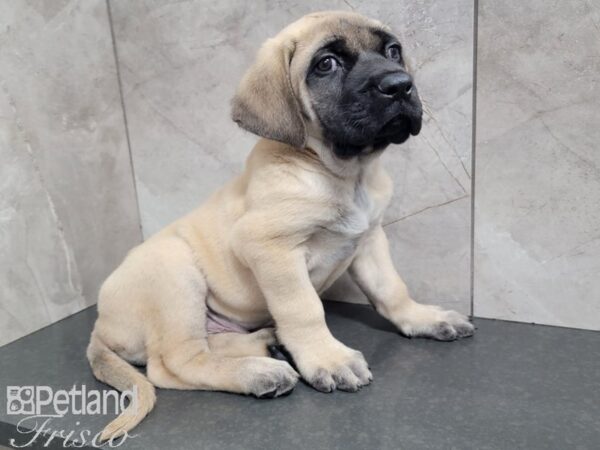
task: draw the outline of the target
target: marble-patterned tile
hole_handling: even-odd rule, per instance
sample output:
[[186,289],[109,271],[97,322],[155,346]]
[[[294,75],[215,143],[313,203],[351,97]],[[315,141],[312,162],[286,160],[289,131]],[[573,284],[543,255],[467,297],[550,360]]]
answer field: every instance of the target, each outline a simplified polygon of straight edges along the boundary
[[[256,138],[236,127],[229,118],[229,101],[239,80],[262,42],[292,21],[309,12],[326,9],[351,9],[385,21],[402,36],[427,112],[422,134],[405,145],[391,148],[383,155],[395,182],[395,196],[385,219],[386,224],[425,211],[439,215],[438,221],[454,220],[446,226],[465,231],[454,237],[458,246],[468,249],[470,213],[442,214],[436,206],[448,204],[448,208],[459,208],[454,202],[470,194],[473,1],[463,0],[450,2],[393,0],[375,2],[352,0],[288,2],[265,0],[252,2],[232,0],[224,2],[189,1],[185,2],[165,1],[111,2],[112,13],[124,90],[144,235],[149,236],[171,221],[196,207],[213,191],[239,172]],[[415,251],[425,247],[431,252],[428,257],[432,260],[440,257],[435,248],[428,246],[431,236],[416,229],[412,241],[403,243]],[[451,292],[451,297],[469,301],[469,289]],[[468,270],[459,275],[462,287],[470,275]],[[461,266],[460,261],[449,262],[449,266]]]
[[[386,223],[470,195],[471,173],[473,34],[473,1],[436,2],[422,2],[383,2],[384,8],[381,2],[363,2],[367,13],[380,18],[397,30],[406,43],[410,65],[413,69],[425,109],[423,128],[421,134],[404,145],[391,147],[383,156],[395,182],[395,196],[387,214]],[[464,235],[463,243],[468,246],[468,235]]]
[[103,0],[81,2],[73,0],[56,2],[2,2],[0,9],[0,175],[0,345],[54,322],[95,302],[97,289],[102,281],[119,262],[127,250],[141,240],[137,208],[127,146],[106,5]]
[[[470,246],[464,243],[464,236],[470,234],[470,199],[467,196],[448,204],[432,208],[388,225],[384,228],[389,241],[393,261],[398,272],[407,285],[412,298],[422,303],[439,305],[445,308],[453,309],[465,314],[471,314],[470,297]],[[347,274],[332,286],[325,296],[329,299],[354,303],[367,303],[366,299]]]
[[[229,101],[238,82],[260,44],[288,23],[308,12],[320,9],[350,9],[350,2],[338,1],[292,3],[264,1],[251,3],[231,1],[212,4],[193,2],[111,2],[112,7],[142,213],[144,234],[148,235],[193,208],[215,189],[240,170],[255,137],[236,128],[229,119]],[[472,2],[423,2],[418,5],[408,2],[386,1],[376,3],[354,1],[351,7],[362,13],[383,19],[403,36],[427,111],[423,133],[407,145],[391,147],[384,157],[395,179],[396,195],[388,213],[387,222],[464,196],[470,189],[472,36]]]
[[585,0],[550,4],[541,0],[497,2],[481,0],[479,21],[475,233],[475,312],[477,316],[600,330],[600,48],[599,43],[600,5]]

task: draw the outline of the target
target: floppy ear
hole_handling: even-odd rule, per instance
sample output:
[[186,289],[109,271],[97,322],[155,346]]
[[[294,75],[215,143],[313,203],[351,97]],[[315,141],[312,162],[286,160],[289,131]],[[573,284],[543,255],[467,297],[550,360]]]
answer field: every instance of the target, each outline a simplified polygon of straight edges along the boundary
[[242,80],[232,101],[232,118],[241,127],[262,137],[283,142],[296,147],[303,147],[306,139],[306,132],[299,103],[294,94],[291,83],[290,74],[290,64],[295,48],[293,43],[287,45],[271,38],[261,48],[253,65],[246,73]]

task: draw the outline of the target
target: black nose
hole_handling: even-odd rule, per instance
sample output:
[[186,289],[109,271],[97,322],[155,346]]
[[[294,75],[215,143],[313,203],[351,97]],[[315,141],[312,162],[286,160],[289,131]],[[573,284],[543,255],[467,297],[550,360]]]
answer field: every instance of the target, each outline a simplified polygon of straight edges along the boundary
[[404,72],[395,72],[384,76],[379,82],[377,86],[379,92],[386,96],[395,97],[401,99],[406,99],[410,97],[413,87],[412,77],[408,74]]

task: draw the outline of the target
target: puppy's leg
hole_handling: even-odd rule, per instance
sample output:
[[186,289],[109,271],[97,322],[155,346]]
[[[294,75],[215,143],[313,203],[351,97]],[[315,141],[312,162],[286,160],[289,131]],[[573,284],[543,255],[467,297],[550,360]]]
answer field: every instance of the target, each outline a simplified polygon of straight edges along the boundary
[[246,222],[239,222],[235,242],[239,255],[252,271],[268,304],[269,310],[275,322],[278,340],[291,355],[301,375],[314,388],[323,392],[330,392],[335,389],[350,391],[357,391],[361,386],[369,384],[372,377],[362,353],[346,346],[333,337],[326,324],[323,305],[310,279],[303,249],[292,241],[264,236],[264,223],[269,220],[254,220],[249,216]]
[[[171,371],[162,358],[150,358],[147,367],[147,376],[154,385],[161,388],[187,390],[201,389],[208,390],[221,390],[246,394],[251,394],[261,398],[275,397],[291,391],[298,377],[287,363],[274,365],[264,361],[264,358],[252,358],[244,359],[243,356],[268,356],[267,342],[275,342],[273,329],[265,329],[251,334],[225,333],[209,335],[208,343],[215,346],[211,351],[211,355],[207,359],[206,352],[195,353],[194,357],[198,360],[191,369],[185,369],[176,361],[171,360]],[[222,370],[228,366],[235,372],[245,373],[242,382],[233,375],[229,381],[220,376],[218,380],[214,377],[213,370]],[[187,374],[195,370],[194,366],[200,367],[197,374]],[[254,365],[253,370],[249,370],[248,365]],[[229,357],[220,359],[223,355]],[[198,347],[203,347],[201,342]]]
[[146,268],[145,289],[146,296],[145,315],[146,350],[148,361],[148,378],[158,386],[183,389],[216,390],[270,397],[280,395],[290,391],[296,384],[298,375],[288,363],[265,357],[246,356],[242,357],[226,356],[211,352],[206,331],[206,299],[208,295],[208,286],[201,272],[196,268],[193,256],[186,243],[173,238],[161,245],[168,248],[154,254],[145,254],[143,259],[153,260],[153,265]]
[[411,299],[404,283],[396,271],[390,256],[388,243],[383,229],[379,226],[361,246],[349,270],[350,274],[380,314],[392,322],[407,336],[429,337],[439,340],[447,341],[473,335],[474,328],[467,317],[454,311],[444,310],[437,306],[420,304]]
[[[287,363],[264,356],[239,356],[240,352],[234,356],[219,354],[211,351],[205,329],[204,304],[200,305],[178,300],[178,308],[172,308],[161,315],[161,323],[157,330],[158,339],[149,344],[149,359],[148,376],[151,381],[161,386],[182,389],[191,389],[214,390],[253,395],[260,397],[274,397],[287,393],[293,389],[298,379],[298,373]],[[195,282],[194,286],[197,290],[201,283]]]
[[211,352],[226,356],[269,356],[268,346],[276,344],[276,338],[273,328],[265,328],[254,332],[246,334],[238,333],[220,333],[208,335],[208,345]]
[[165,369],[171,373],[186,386],[204,390],[215,390],[254,395],[261,398],[276,397],[287,393],[293,389],[298,379],[298,375],[288,363],[267,357],[256,357],[252,356],[238,357],[225,356],[210,352],[206,340],[192,339],[184,341],[174,341],[173,346],[165,351],[162,358]]
[[[229,350],[231,355],[219,354],[211,351],[205,331],[194,318],[180,310],[170,311],[160,334],[161,338],[159,342],[149,345],[148,378],[157,386],[164,388],[214,390],[253,395],[260,397],[276,397],[292,390],[298,379],[298,375],[288,363],[267,357],[266,347],[270,333],[266,332],[253,333],[252,339],[236,339],[242,336],[248,337],[252,335],[227,336],[227,339],[217,339],[220,344],[241,342],[246,345]],[[260,352],[266,356],[239,356],[245,351]],[[259,351],[259,342],[263,345]],[[188,333],[182,330],[193,331]]]
[[148,359],[146,370],[147,368],[147,378],[157,387],[167,389],[191,390],[198,389],[193,384],[186,383],[179,378],[165,366],[161,358],[159,357],[152,357]]

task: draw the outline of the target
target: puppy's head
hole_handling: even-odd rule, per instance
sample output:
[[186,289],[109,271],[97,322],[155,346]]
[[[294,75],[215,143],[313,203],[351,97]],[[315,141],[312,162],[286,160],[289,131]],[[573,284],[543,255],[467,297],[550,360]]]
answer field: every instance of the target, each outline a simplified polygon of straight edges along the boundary
[[233,100],[232,118],[242,127],[263,137],[280,141],[296,147],[304,147],[310,135],[327,143],[339,158],[347,158],[382,149],[391,143],[401,143],[420,132],[422,109],[417,90],[404,61],[401,42],[390,30],[379,22],[349,12],[322,12],[308,15],[290,25],[263,45],[254,64],[245,75]]

